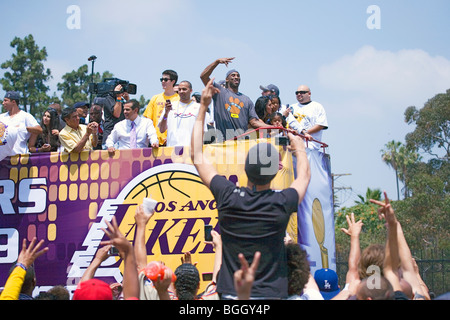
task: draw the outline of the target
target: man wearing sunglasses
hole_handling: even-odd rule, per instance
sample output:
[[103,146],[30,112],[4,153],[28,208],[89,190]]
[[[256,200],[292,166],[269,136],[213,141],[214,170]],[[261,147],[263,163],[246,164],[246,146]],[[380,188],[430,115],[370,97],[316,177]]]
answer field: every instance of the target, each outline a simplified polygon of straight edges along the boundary
[[174,88],[176,86],[178,79],[178,75],[176,71],[170,70],[166,70],[162,72],[162,76],[160,79],[162,87],[164,91],[163,92],[152,97],[143,114],[143,116],[152,120],[157,133],[158,138],[160,146],[166,146],[167,136],[167,131],[161,133],[159,129],[158,124],[161,115],[165,109],[167,100],[170,100],[170,103],[181,100],[178,94]]
[[[318,141],[322,141],[322,131],[328,129],[328,124],[325,110],[320,103],[311,100],[311,91],[309,87],[305,85],[300,85],[295,93],[298,103],[294,104],[290,106],[291,110],[286,120],[289,125],[289,127],[304,135],[309,140],[313,139]],[[320,149],[321,145],[319,143],[312,141],[308,141],[308,147],[311,149]]]

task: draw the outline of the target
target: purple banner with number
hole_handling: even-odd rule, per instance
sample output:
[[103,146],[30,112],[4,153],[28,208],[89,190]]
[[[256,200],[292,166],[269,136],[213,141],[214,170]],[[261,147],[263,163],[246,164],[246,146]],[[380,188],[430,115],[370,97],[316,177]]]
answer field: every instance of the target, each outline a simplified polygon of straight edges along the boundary
[[[209,189],[203,184],[191,162],[188,148],[169,148],[122,150],[111,155],[106,151],[83,152],[79,154],[53,153],[24,155],[7,158],[0,162],[0,287],[5,284],[10,268],[17,259],[24,238],[30,241],[35,237],[39,240],[43,239],[49,249],[48,253],[38,258],[35,263],[37,286],[35,293],[46,290],[55,285],[62,285],[73,291],[84,272],[91,262],[105,236],[101,229],[115,216],[124,235],[133,243],[135,230],[134,213],[145,197],[151,197],[157,201],[154,215],[147,226],[146,235],[146,245],[148,260],[162,260],[174,270],[179,264],[183,253],[190,251],[201,275],[213,272],[214,251],[211,245],[204,243],[204,225],[210,224],[217,229],[217,213],[216,202]],[[236,143],[205,146],[205,152],[215,165],[219,173],[240,186],[247,184],[244,168],[245,156],[248,150],[257,141],[240,141]],[[120,257],[111,256],[100,265],[95,276],[109,282],[121,282],[123,269]],[[279,146],[281,155],[280,170],[273,183],[273,189],[282,189],[289,186],[293,179],[292,158],[285,148]],[[291,230],[297,230],[296,217],[294,213]],[[296,231],[291,234],[296,239]],[[207,284],[202,282],[201,289]]]

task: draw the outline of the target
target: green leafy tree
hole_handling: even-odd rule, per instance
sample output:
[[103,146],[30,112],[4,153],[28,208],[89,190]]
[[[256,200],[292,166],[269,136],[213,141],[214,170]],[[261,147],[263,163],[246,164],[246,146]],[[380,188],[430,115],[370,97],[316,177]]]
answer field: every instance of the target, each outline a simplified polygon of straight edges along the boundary
[[408,147],[413,148],[427,156],[427,162],[420,161],[408,166],[409,178],[408,186],[412,196],[398,204],[399,210],[407,216],[406,227],[408,231],[409,241],[419,246],[423,246],[434,249],[450,248],[450,226],[448,216],[450,209],[450,166],[449,162],[450,132],[450,89],[445,93],[437,94],[426,102],[423,108],[410,107],[405,110],[405,121],[411,125],[415,125],[414,131],[406,135],[406,142]]
[[362,220],[363,226],[360,238],[360,242],[361,248],[364,248],[371,244],[378,243],[384,243],[386,238],[384,222],[378,218],[377,205],[368,202],[369,198],[367,201],[359,202],[355,205],[351,207],[344,207],[338,210],[335,214],[335,228],[336,250],[340,252],[347,252],[349,248],[348,245],[348,235],[346,235],[341,232],[341,228],[348,228],[346,217],[354,213],[356,221]]
[[47,94],[49,87],[45,84],[52,78],[50,69],[44,68],[44,63],[47,59],[47,52],[45,47],[40,49],[31,34],[23,38],[15,37],[10,44],[11,47],[16,49],[16,53],[13,53],[11,59],[1,64],[1,68],[6,70],[3,77],[0,81],[4,91],[16,91],[20,92],[22,97],[21,102],[21,106],[28,112],[35,116],[39,115],[46,107],[49,103],[51,98]]
[[141,95],[138,101],[139,101],[140,105],[140,114],[141,116],[144,112],[150,100],[147,99],[143,96],[145,95]]
[[446,93],[438,94],[426,102],[423,108],[419,110],[413,106],[409,107],[405,112],[405,121],[409,124],[417,125],[414,131],[406,135],[406,141],[407,145],[413,148],[422,150],[434,158],[448,161],[450,154],[450,88]]
[[113,77],[113,74],[106,70],[101,76],[98,72],[94,74],[92,82],[92,75],[88,71],[88,65],[86,64],[78,68],[78,70],[74,70],[63,75],[62,78],[63,82],[57,84],[58,91],[62,91],[61,97],[62,99],[62,104],[67,106],[71,106],[75,103],[81,101],[89,101],[90,96],[89,87],[89,83],[93,82],[97,83],[102,81],[104,79]]
[[407,108],[405,112],[405,121],[411,125],[415,125],[414,130],[405,136],[407,150],[426,156],[426,163],[421,156],[415,161],[408,162],[405,166],[406,170],[405,178],[410,196],[403,201],[396,202],[395,208],[403,218],[402,222],[408,242],[412,246],[417,248],[446,249],[450,248],[450,226],[448,216],[450,209],[450,190],[449,137],[450,115],[450,90],[443,94],[438,94],[426,102],[423,108],[419,109],[412,107]]

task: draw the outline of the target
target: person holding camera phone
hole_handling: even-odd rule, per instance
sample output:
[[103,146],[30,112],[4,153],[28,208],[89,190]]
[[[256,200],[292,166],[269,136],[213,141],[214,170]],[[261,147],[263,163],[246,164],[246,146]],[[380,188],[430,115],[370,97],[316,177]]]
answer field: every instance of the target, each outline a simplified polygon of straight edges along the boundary
[[188,80],[183,80],[178,87],[180,100],[172,103],[169,99],[166,102],[164,112],[159,119],[158,126],[161,133],[167,133],[167,141],[166,146],[189,146],[192,130],[201,105],[191,98],[192,89],[192,85]]
[[167,132],[161,132],[158,126],[158,122],[166,107],[167,100],[170,100],[172,104],[181,98],[175,90],[176,85],[178,80],[178,75],[176,71],[172,70],[166,70],[162,72],[162,76],[160,79],[162,87],[164,91],[163,92],[152,97],[143,114],[143,116],[152,120],[157,132],[158,137],[160,146],[166,146]]

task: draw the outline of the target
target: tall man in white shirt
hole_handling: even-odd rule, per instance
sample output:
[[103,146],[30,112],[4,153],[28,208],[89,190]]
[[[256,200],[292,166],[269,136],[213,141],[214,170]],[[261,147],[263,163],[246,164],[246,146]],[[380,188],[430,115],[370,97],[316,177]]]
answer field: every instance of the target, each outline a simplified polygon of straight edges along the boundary
[[192,84],[188,81],[185,80],[180,82],[178,88],[178,94],[181,100],[172,102],[170,100],[166,102],[164,114],[162,113],[158,123],[158,126],[161,133],[167,132],[167,146],[189,146],[190,144],[192,131],[201,105],[195,101],[197,100],[191,98],[192,90]]
[[153,123],[150,119],[139,116],[140,105],[138,101],[133,99],[124,104],[123,110],[125,119],[115,124],[114,129],[108,137],[106,141],[106,146],[110,153],[114,153],[116,149],[125,149],[146,148],[150,145],[155,148],[159,147],[158,137]]
[[[305,85],[300,85],[295,93],[298,103],[291,105],[291,111],[286,119],[289,127],[304,135],[309,140],[313,139],[318,141],[322,141],[322,131],[328,129],[328,124],[325,110],[320,103],[311,100],[311,91],[309,87]],[[319,143],[312,141],[308,141],[308,148],[313,149],[320,149],[321,145]]]
[[31,135],[38,135],[42,133],[42,128],[34,117],[30,114],[24,111],[19,109],[20,93],[13,91],[8,91],[5,96],[2,104],[6,112],[0,115],[0,121],[10,127],[15,127],[17,131],[17,138],[13,150],[13,154],[25,154],[29,153],[28,146],[28,141]]

